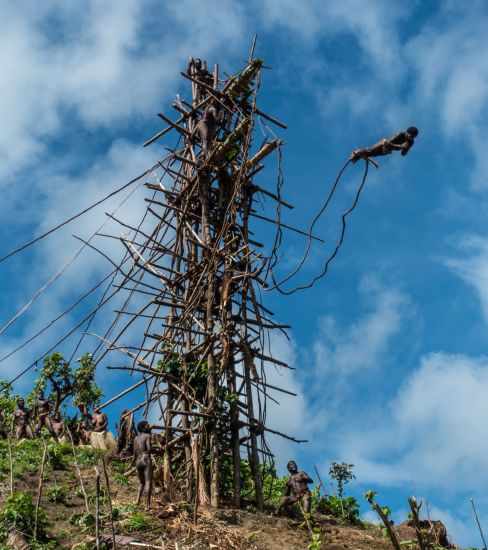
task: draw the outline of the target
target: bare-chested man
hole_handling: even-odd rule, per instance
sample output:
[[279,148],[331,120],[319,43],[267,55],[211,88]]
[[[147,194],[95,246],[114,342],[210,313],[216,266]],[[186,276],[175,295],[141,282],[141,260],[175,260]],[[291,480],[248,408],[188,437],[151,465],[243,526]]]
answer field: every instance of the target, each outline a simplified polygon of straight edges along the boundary
[[309,514],[311,509],[311,494],[308,485],[314,481],[303,471],[298,472],[297,464],[293,461],[288,461],[287,468],[290,474],[290,477],[287,483],[284,496],[281,501],[277,511],[277,514],[281,512],[283,508],[287,508],[298,502],[301,502],[302,511],[307,514]]
[[146,508],[150,509],[153,484],[153,465],[152,461],[151,428],[150,424],[146,421],[140,421],[137,427],[138,434],[135,438],[134,445],[133,464],[135,464],[139,480],[139,488],[137,502],[138,506],[145,491],[146,495]]
[[213,140],[216,134],[218,121],[218,116],[217,109],[212,105],[211,105],[205,109],[202,117],[196,126],[196,130],[200,138],[202,150],[203,158],[206,159],[208,155]]
[[373,157],[388,155],[397,150],[401,151],[401,155],[403,156],[407,155],[409,151],[414,144],[415,139],[420,131],[415,127],[409,127],[407,130],[400,132],[388,139],[383,139],[371,147],[354,150],[351,155],[350,159],[353,163],[360,159],[366,159]]
[[108,416],[104,413],[102,413],[100,409],[96,408],[91,418],[92,427],[92,431],[99,433],[106,432],[108,427]]
[[25,402],[23,398],[19,398],[17,401],[17,408],[14,412],[13,418],[13,422],[15,427],[15,435],[17,440],[20,440],[24,438],[31,439],[33,438],[33,433],[30,424],[30,411],[25,408]]
[[92,427],[91,424],[91,418],[87,408],[86,404],[80,402],[78,405],[79,412],[80,410],[81,417],[77,424],[77,431],[79,443],[84,444],[88,444],[90,439],[89,435]]
[[43,427],[44,427],[48,430],[50,434],[53,434],[53,430],[50,415],[51,409],[51,405],[48,399],[44,398],[44,393],[41,391],[39,394],[36,405],[37,413],[37,423],[35,429],[35,435],[37,438],[40,434]]
[[61,439],[65,436],[65,425],[60,413],[56,412],[51,422],[54,437],[59,441]]

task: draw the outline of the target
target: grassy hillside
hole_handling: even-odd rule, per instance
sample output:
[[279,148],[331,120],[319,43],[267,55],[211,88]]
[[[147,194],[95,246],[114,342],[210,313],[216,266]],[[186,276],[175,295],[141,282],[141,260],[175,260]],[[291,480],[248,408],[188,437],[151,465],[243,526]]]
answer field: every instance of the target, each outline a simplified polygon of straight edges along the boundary
[[[110,498],[104,478],[100,453],[88,448],[76,448],[76,458],[82,482],[79,477],[71,446],[48,442],[46,449],[43,483],[37,522],[37,543],[32,542],[35,526],[35,511],[44,452],[44,441],[37,440],[11,444],[11,460],[7,441],[0,441],[0,550],[12,547],[21,550],[23,542],[30,542],[25,548],[89,550],[95,548],[96,466],[101,474],[101,486],[99,502],[100,530],[103,541],[101,548],[112,548],[112,518],[118,549],[155,548],[170,550],[198,549],[301,550],[342,550],[346,548],[358,550],[390,550],[391,544],[381,528],[358,521],[349,522],[330,509],[315,513],[309,526],[298,518],[292,519],[254,511],[251,506],[244,510],[223,509],[215,512],[199,508],[196,524],[192,507],[186,503],[169,503],[162,500],[160,490],[156,487],[153,508],[148,512],[135,506],[136,478],[125,474],[129,464],[116,460],[111,461],[107,470],[110,483]],[[413,528],[403,526],[397,529],[404,549],[418,549]],[[13,491],[11,495],[11,468],[12,463]],[[7,546],[8,535],[14,546]],[[273,498],[278,498],[279,490]]]

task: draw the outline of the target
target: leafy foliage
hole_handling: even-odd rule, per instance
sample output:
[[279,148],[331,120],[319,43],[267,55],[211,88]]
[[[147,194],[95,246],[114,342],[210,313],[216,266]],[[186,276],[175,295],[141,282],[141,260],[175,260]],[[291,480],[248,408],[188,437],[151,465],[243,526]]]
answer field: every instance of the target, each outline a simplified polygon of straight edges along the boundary
[[320,529],[314,528],[311,534],[311,540],[308,546],[307,547],[308,550],[321,550],[322,546],[322,540],[321,533]]
[[50,401],[54,402],[54,406],[55,412],[59,412],[61,405],[71,396],[73,396],[73,404],[77,405],[84,402],[88,407],[95,406],[100,400],[102,396],[102,392],[95,382],[95,371],[96,367],[90,354],[84,354],[79,361],[79,368],[73,369],[60,353],[56,352],[44,359],[44,363],[39,376],[31,393],[28,398],[29,405],[32,406],[39,395],[49,389],[50,393],[48,397]]
[[[42,452],[41,448],[43,443],[39,440],[24,440],[16,444],[12,442],[13,476],[16,479],[22,476],[26,473],[32,473],[37,472],[41,461]],[[0,479],[6,478],[10,471],[10,464],[8,450],[8,446],[6,441],[0,441]]]
[[77,406],[82,403],[85,403],[88,407],[97,405],[100,401],[103,395],[101,390],[95,382],[95,372],[96,366],[93,361],[91,354],[86,353],[80,358],[79,362],[80,366],[74,371],[74,382],[73,386],[74,398],[74,405]]
[[[35,506],[32,500],[32,495],[24,492],[17,492],[7,498],[3,507],[0,511],[0,541],[4,543],[10,530],[15,529],[21,532],[29,538],[33,536],[34,525],[35,521]],[[48,524],[47,517],[44,511],[40,508],[38,514],[38,523],[37,532],[38,540],[43,541],[48,541],[46,530]]]
[[337,487],[337,496],[342,499],[344,495],[344,486],[356,477],[352,472],[354,464],[332,462],[329,469],[329,473],[330,477],[336,481]]
[[7,431],[9,430],[12,423],[12,418],[13,412],[16,407],[16,402],[17,396],[13,395],[11,387],[6,381],[0,380],[0,413],[3,413],[3,422],[0,417],[0,431],[2,431],[2,422],[3,424],[3,428]]
[[69,492],[67,487],[63,485],[57,485],[49,488],[46,493],[46,496],[49,502],[59,504],[57,503],[66,504]]
[[319,512],[339,518],[350,523],[356,524],[360,523],[359,516],[360,513],[358,501],[353,497],[349,497],[341,498],[334,495],[330,495],[320,499],[317,504],[316,508]]
[[129,532],[144,531],[150,527],[151,523],[151,518],[146,514],[137,510],[136,512],[132,513],[128,518],[123,521],[123,525],[125,529]]

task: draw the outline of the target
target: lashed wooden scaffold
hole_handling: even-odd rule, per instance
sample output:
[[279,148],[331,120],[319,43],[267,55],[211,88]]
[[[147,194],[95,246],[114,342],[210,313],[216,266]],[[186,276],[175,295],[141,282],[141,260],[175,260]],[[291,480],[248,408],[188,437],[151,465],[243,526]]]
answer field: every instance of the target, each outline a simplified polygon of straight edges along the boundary
[[[107,352],[117,348],[132,358],[131,371],[143,373],[147,388],[146,413],[159,407],[164,439],[163,484],[169,496],[183,495],[189,500],[218,507],[224,491],[221,472],[230,470],[232,503],[239,507],[241,490],[241,458],[247,458],[251,468],[257,507],[263,509],[262,464],[274,457],[266,442],[266,434],[271,433],[296,441],[293,437],[277,432],[266,425],[266,399],[272,399],[270,392],[291,392],[266,383],[266,369],[273,365],[280,369],[290,367],[265,350],[265,339],[270,331],[289,328],[272,320],[272,314],[260,301],[258,287],[267,287],[266,278],[276,260],[275,254],[265,256],[263,245],[251,238],[250,224],[254,217],[270,222],[278,231],[275,243],[281,238],[279,213],[282,206],[292,208],[281,197],[281,180],[275,193],[255,185],[253,177],[264,168],[263,160],[274,151],[281,158],[281,140],[275,136],[256,146],[253,135],[257,118],[286,129],[284,124],[259,110],[257,100],[263,63],[251,54],[246,66],[236,75],[220,80],[218,65],[209,72],[206,62],[191,58],[186,71],[181,73],[191,87],[191,102],[178,96],[172,105],[179,115],[176,121],[160,113],[167,126],[146,142],[146,147],[171,132],[179,134],[178,144],[159,164],[164,176],[145,185],[153,193],[147,200],[147,215],[153,216],[155,227],[150,234],[135,231],[142,243],[127,237],[118,237],[140,273],[136,285],[133,277],[124,279],[125,290],[138,293],[146,300],[138,312],[118,311],[117,316],[130,316],[125,326],[113,339],[102,338]],[[140,347],[124,347],[121,342],[126,329],[134,318],[149,319]],[[257,194],[272,198],[277,209],[277,219],[265,217],[255,209]]]

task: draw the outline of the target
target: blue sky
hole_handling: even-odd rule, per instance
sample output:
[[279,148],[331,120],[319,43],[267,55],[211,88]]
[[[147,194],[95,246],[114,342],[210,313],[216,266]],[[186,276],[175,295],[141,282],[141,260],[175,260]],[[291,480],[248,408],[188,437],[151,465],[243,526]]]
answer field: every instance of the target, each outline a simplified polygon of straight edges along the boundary
[[[483,2],[404,2],[344,0],[296,2],[289,0],[178,2],[139,1],[65,2],[52,0],[35,5],[31,2],[1,2],[2,18],[8,22],[0,37],[1,80],[0,191],[1,203],[0,254],[36,235],[145,170],[164,153],[160,144],[144,150],[140,144],[160,128],[156,112],[170,113],[170,100],[185,88],[179,75],[189,55],[204,57],[231,73],[244,63],[252,35],[258,33],[257,53],[272,69],[265,74],[260,102],[262,108],[288,123],[284,149],[285,197],[297,207],[284,220],[305,228],[321,204],[335,176],[352,149],[367,145],[414,123],[421,133],[409,156],[382,158],[380,170],[372,170],[360,201],[349,222],[346,241],[328,276],[309,290],[287,297],[272,293],[264,297],[278,319],[292,324],[291,343],[276,337],[273,351],[291,362],[297,370],[270,376],[301,394],[271,412],[270,424],[297,433],[302,429],[311,442],[299,449],[274,441],[282,463],[293,456],[310,472],[316,463],[325,478],[331,460],[355,462],[357,481],[350,489],[355,496],[372,487],[379,492],[379,499],[401,514],[411,493],[429,500],[431,515],[443,519],[458,544],[479,544],[469,506],[469,496],[476,497],[484,525],[488,526],[487,467],[488,362],[486,333],[488,320],[488,164],[485,147],[488,112],[487,4]],[[0,309],[2,326],[80,247],[71,234],[88,235],[104,221],[104,212],[118,208],[118,197],[45,241],[0,265]],[[106,273],[111,266],[87,250],[0,339],[0,353],[6,353],[55,316]],[[360,165],[348,170],[334,204],[315,229],[327,242],[327,247],[314,247],[309,263],[293,282],[305,282],[317,273],[338,236],[340,213],[350,204],[361,175]],[[29,346],[0,365],[0,378],[11,377],[34,359],[89,310],[89,302]],[[304,240],[286,232],[281,274],[286,274],[301,256]],[[143,194],[137,192],[121,208],[119,216],[137,222],[144,210]],[[105,370],[98,374],[108,397],[126,382]],[[276,166],[271,166],[258,183],[270,189],[275,185]],[[272,237],[269,227],[262,223],[255,228],[266,241]],[[112,313],[108,309],[96,322],[93,330],[106,325]],[[104,244],[115,259],[122,254],[116,243]],[[69,355],[76,341],[70,339],[60,350]],[[26,392],[32,380],[26,377],[16,389]],[[96,342],[87,338],[82,350],[90,351]]]

